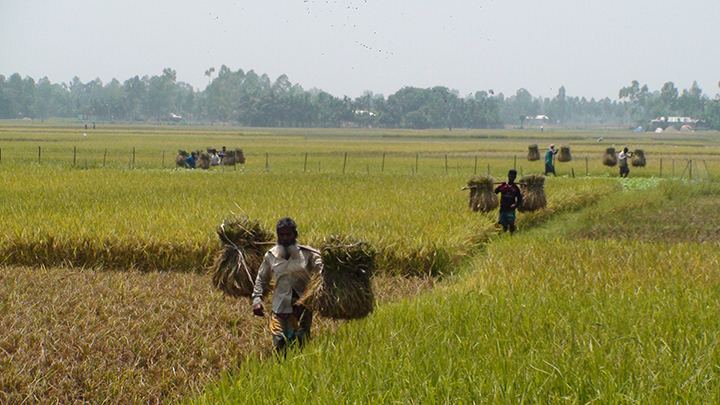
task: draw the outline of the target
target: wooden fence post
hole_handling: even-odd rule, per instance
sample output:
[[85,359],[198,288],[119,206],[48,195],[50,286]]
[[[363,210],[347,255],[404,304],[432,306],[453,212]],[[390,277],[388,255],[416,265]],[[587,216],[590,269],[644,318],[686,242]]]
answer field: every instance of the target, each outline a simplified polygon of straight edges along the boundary
[[474,170],[473,174],[476,175],[477,173],[477,168],[478,156],[476,153],[475,159]]
[[704,158],[703,162],[706,169],[707,175],[707,181],[710,182],[711,180],[710,172],[709,172],[706,162],[706,161]]
[[659,177],[662,178],[662,166],[663,160],[664,159],[660,158],[660,164]]
[[76,148],[74,145],[73,150],[73,162],[72,167],[74,168],[76,165]]
[[386,153],[383,153],[382,158],[381,172],[384,172],[385,160]]
[[344,155],[344,159],[342,173],[345,174],[346,168],[347,156],[347,152],[345,152]]
[[683,171],[683,173],[681,175],[680,179],[681,181],[684,176],[684,175],[687,170],[690,163],[690,161],[688,161],[688,163]]
[[308,155],[307,151],[305,154],[304,167],[303,171],[305,174],[307,167]]
[[586,176],[589,176],[589,171],[588,158],[587,156],[585,157],[586,163]]
[[514,155],[514,160],[513,169],[515,170],[517,168],[516,165],[517,161],[517,157],[518,156]]
[[38,146],[38,164],[42,163],[41,162],[41,146]]
[[106,163],[107,149],[106,147],[104,151],[103,162],[103,167],[105,167]]

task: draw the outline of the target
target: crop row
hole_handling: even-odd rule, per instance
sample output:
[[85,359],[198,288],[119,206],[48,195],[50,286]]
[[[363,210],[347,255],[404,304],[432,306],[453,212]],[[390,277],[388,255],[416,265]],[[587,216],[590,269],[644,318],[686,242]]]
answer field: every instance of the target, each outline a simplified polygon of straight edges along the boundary
[[[244,215],[260,220],[269,230],[280,217],[291,216],[299,223],[300,243],[318,244],[326,237],[337,235],[368,241],[380,251],[379,267],[388,272],[404,274],[435,274],[444,272],[485,239],[493,231],[494,215],[474,213],[467,209],[467,194],[461,191],[465,178],[457,176],[394,176],[374,175],[227,173],[222,172],[127,170],[88,171],[60,170],[35,166],[28,170],[17,168],[0,170],[0,183],[5,191],[0,198],[0,224],[5,230],[0,251],[0,263],[20,265],[69,265],[80,267],[153,270],[202,271],[209,266],[221,246],[214,230],[226,217]],[[558,179],[547,181],[548,210],[519,218],[529,224],[560,210],[572,209],[585,205],[615,189],[618,183],[608,179]]]

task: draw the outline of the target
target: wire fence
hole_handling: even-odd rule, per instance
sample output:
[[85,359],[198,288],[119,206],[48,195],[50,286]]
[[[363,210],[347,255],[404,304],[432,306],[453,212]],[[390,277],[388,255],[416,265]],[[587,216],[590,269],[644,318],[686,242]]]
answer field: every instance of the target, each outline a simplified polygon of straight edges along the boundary
[[[517,170],[519,174],[544,173],[544,160],[528,161],[525,155],[501,153],[492,151],[479,151],[475,153],[414,153],[392,152],[334,152],[244,153],[246,164],[229,166],[221,164],[208,169],[212,171],[252,173],[263,172],[288,172],[350,174],[375,174],[380,173],[410,175],[474,175],[485,173],[496,176],[504,176],[510,168]],[[27,148],[10,152],[0,149],[0,167],[8,165],[36,165],[88,170],[109,169],[145,170],[168,169],[186,170],[183,160],[176,151],[135,148],[108,148],[98,149],[39,146],[31,153]],[[666,156],[646,158],[645,165],[638,167],[630,166],[630,176],[707,181],[720,178],[720,157],[712,155],[689,158]],[[604,166],[601,152],[593,155],[577,156],[568,162],[555,162],[556,175],[572,177],[603,176],[619,176],[619,167]]]

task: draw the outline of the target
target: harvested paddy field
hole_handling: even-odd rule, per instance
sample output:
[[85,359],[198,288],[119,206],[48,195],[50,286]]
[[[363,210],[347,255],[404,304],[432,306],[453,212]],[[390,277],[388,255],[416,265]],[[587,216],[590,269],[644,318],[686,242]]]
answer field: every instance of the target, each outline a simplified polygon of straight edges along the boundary
[[[271,357],[271,348],[265,328],[266,318],[253,317],[249,301],[229,298],[212,288],[209,275],[171,272],[101,271],[86,269],[2,267],[0,271],[0,337],[0,403],[170,403],[187,397],[227,372],[234,370],[249,357],[258,358]],[[374,288],[379,304],[420,295],[436,282],[427,278],[391,278],[380,276],[374,279]],[[342,325],[318,318],[315,327],[316,333],[323,334]]]

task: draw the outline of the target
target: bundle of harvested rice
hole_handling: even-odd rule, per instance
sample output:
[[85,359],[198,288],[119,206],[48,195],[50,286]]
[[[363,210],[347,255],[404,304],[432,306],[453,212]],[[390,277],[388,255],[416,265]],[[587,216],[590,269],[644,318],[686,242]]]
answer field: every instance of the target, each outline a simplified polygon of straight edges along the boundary
[[216,148],[210,147],[209,146],[206,150],[208,154],[216,154],[217,152]]
[[322,256],[324,265],[322,274],[317,273],[313,275],[306,289],[305,293],[298,302],[323,317],[335,319],[357,319],[365,317],[374,310],[375,297],[372,288],[371,278],[375,269],[375,259],[377,252],[372,246],[364,242],[358,242],[350,244],[347,238],[331,237],[323,241]]
[[617,155],[614,147],[607,147],[602,159],[603,163],[603,165],[613,167],[617,165]]
[[529,145],[528,150],[527,160],[530,161],[535,161],[540,160],[540,154],[537,143],[532,145]]
[[197,163],[197,167],[203,169],[209,169],[210,167],[210,157],[208,153],[202,152],[204,153],[201,153]]
[[180,167],[184,167],[186,159],[190,156],[190,153],[186,151],[182,150],[178,150],[178,155],[175,159],[176,166]]
[[519,182],[523,199],[522,204],[518,207],[518,211],[523,212],[532,212],[546,207],[547,205],[546,197],[544,191],[544,187],[545,177],[537,174],[531,174],[523,177]]
[[499,204],[497,196],[495,195],[493,187],[494,183],[494,178],[486,174],[480,174],[468,180],[468,186],[462,189],[470,189],[469,206],[473,211],[489,212],[497,208]]
[[646,164],[646,160],[644,155],[644,151],[640,149],[636,149],[633,153],[633,155],[630,162],[632,166],[637,167],[644,167]]
[[215,287],[232,297],[251,297],[259,266],[263,260],[266,251],[272,244],[273,234],[265,230],[258,221],[252,220],[245,217],[226,218],[216,231],[224,248],[214,262],[212,282]]
[[560,162],[568,162],[572,160],[572,157],[570,151],[570,147],[566,146],[561,146],[560,148],[560,152],[558,153],[557,160]]
[[225,157],[223,159],[223,165],[234,166],[237,164],[245,164],[245,159],[244,154],[242,149],[237,148],[234,150],[228,150]]

